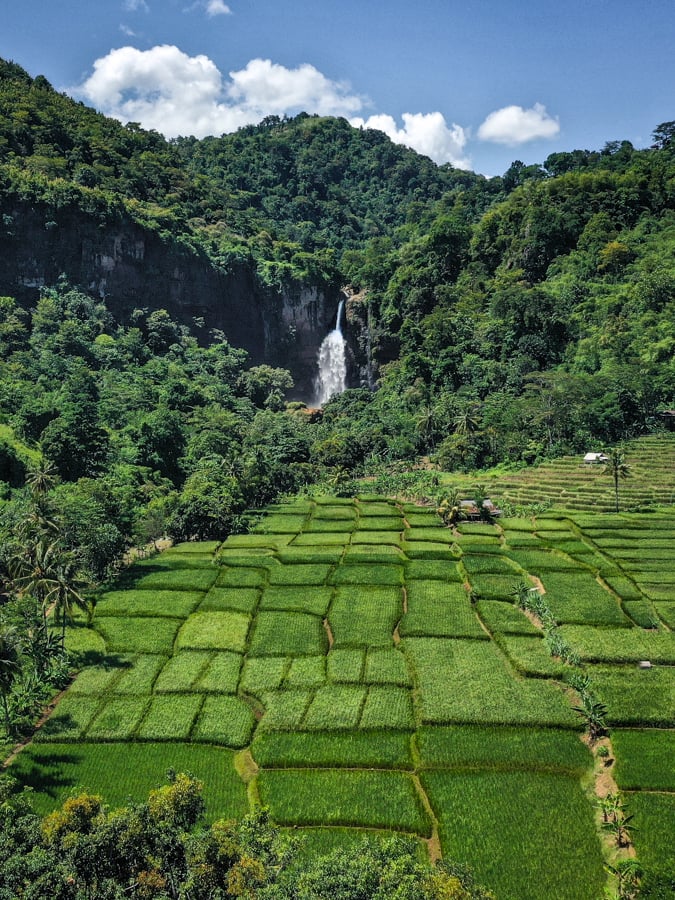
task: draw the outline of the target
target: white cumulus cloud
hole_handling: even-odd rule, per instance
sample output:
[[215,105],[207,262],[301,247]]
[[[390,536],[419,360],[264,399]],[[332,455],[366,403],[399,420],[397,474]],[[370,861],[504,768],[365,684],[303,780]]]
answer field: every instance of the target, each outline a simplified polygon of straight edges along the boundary
[[139,121],[144,127],[156,129],[168,137],[191,134],[199,137],[233,131],[246,124],[256,123],[268,115],[296,114],[301,111],[323,115],[349,116],[363,107],[363,99],[351,93],[348,85],[330,80],[309,63],[290,69],[263,59],[252,59],[243,70],[229,72],[229,80],[224,78],[214,63],[205,55],[189,56],[175,46],[161,45],[144,51],[128,46],[114,50],[94,63],[93,73],[72,92],[105,113],[123,121]]
[[231,14],[231,8],[222,0],[207,0],[205,7],[207,15],[210,17],[221,15],[227,15]]
[[376,129],[384,132],[392,141],[405,145],[430,158],[439,164],[448,162],[458,168],[468,169],[470,165],[468,158],[464,157],[463,153],[468,137],[465,129],[456,124],[448,125],[443,115],[439,111],[430,113],[406,113],[402,114],[403,128],[398,127],[393,117],[385,114],[373,115],[366,119],[354,118],[350,121],[354,126]]
[[479,128],[477,135],[479,139],[495,143],[509,145],[516,145],[543,138],[549,139],[558,135],[560,128],[558,118],[549,115],[545,106],[536,102],[533,107],[528,109],[515,105],[504,107],[489,114]]
[[332,81],[310,64],[303,64],[292,70],[264,59],[255,59],[250,61],[244,69],[230,73],[231,83],[227,92],[233,101],[252,110],[259,110],[262,115],[281,114],[294,110],[317,114],[342,116],[352,114],[360,110],[364,102],[362,98],[349,93],[349,85]]

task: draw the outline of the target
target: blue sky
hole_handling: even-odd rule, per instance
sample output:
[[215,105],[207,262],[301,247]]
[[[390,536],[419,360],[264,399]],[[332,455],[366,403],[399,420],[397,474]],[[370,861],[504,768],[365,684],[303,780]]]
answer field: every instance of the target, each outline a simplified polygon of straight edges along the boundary
[[344,116],[355,123],[377,127],[432,158],[491,175],[503,173],[514,159],[540,163],[552,152],[577,148],[600,149],[606,141],[628,139],[638,146],[649,146],[651,132],[660,122],[675,119],[675,9],[674,0],[584,0],[516,2],[512,0],[387,0],[343,0],[339,3],[316,0],[80,0],[24,0],[23,4],[4,1],[0,27],[0,56],[16,61],[33,75],[44,74],[54,86],[105,112],[171,135],[221,133],[271,114],[294,114],[301,110]]

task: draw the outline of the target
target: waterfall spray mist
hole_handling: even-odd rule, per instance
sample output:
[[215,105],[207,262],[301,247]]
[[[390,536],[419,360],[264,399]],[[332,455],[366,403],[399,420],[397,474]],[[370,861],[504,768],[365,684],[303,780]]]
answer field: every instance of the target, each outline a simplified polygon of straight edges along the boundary
[[320,347],[318,355],[318,373],[315,384],[317,405],[322,406],[333,396],[343,392],[346,388],[346,343],[341,330],[341,321],[345,302],[341,300],[338,307],[335,327],[324,339]]

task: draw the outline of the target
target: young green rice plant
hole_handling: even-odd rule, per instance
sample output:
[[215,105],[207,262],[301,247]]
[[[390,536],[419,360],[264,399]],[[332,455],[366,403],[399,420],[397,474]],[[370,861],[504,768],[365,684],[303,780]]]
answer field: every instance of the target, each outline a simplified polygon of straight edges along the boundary
[[403,585],[403,566],[368,564],[364,563],[360,565],[341,566],[336,569],[331,579],[332,583],[338,585],[375,585],[379,586],[388,585]]
[[150,696],[117,697],[107,698],[104,704],[87,729],[86,736],[88,740],[129,740],[134,734],[150,702]]
[[597,582],[590,572],[578,572],[574,575],[556,572],[547,572],[542,578],[546,593],[546,601],[557,622],[584,625],[612,625],[627,627],[630,623],[626,618],[616,597]]
[[319,519],[326,519],[336,521],[341,521],[354,522],[357,517],[357,511],[353,505],[319,504],[315,508],[312,518]]
[[513,772],[476,771],[472,772],[438,772],[422,773],[422,782],[439,817],[442,848],[471,866],[476,877],[499,896],[530,900],[554,897],[558,900],[593,900],[601,895],[606,878],[600,846],[596,836],[592,812],[576,777],[533,771]]
[[258,697],[269,691],[274,691],[280,687],[290,664],[290,660],[284,657],[250,657],[245,660],[241,675],[240,690],[245,693]]
[[444,544],[449,546],[455,542],[455,538],[452,530],[446,528],[439,523],[439,527],[412,527],[405,530],[404,538],[406,542],[431,542],[437,544]]
[[448,560],[428,559],[418,559],[409,561],[406,565],[405,570],[405,574],[406,582],[417,580],[437,580],[445,582],[461,582],[462,579],[456,562]]
[[374,729],[414,730],[415,722],[411,692],[407,688],[387,685],[374,685],[369,688],[359,723],[361,728]]
[[509,551],[509,556],[523,569],[531,574],[542,575],[548,572],[589,571],[579,562],[574,560],[570,557],[553,550],[513,550]]
[[292,825],[345,825],[385,828],[430,836],[431,826],[411,778],[403,772],[391,771],[350,771],[325,769],[307,770],[263,770],[258,778],[262,803],[270,808],[271,815],[276,822]]
[[607,707],[607,721],[610,726],[642,726],[672,728],[673,710],[673,696],[675,696],[675,672],[672,666],[655,666],[650,669],[641,669],[634,665],[620,665],[604,666],[598,665],[593,667],[593,680],[594,690],[598,697]]
[[402,612],[402,589],[393,587],[370,585],[366,587],[337,587],[328,618],[334,641],[334,647],[366,647],[391,646],[393,642],[393,632]]
[[311,702],[304,719],[303,726],[307,729],[332,730],[354,728],[358,723],[366,695],[366,688],[354,685],[330,684],[317,690]]
[[390,545],[357,544],[353,544],[347,549],[342,563],[349,564],[371,563],[380,564],[403,564],[405,559],[398,547]]
[[281,655],[292,656],[322,654],[326,652],[328,643],[326,632],[319,617],[295,612],[261,610],[256,618],[249,650],[250,656],[277,656]]
[[137,738],[143,740],[184,740],[189,737],[193,724],[200,710],[203,698],[199,695],[191,694],[176,696],[157,696],[153,697],[149,708],[136,733]]
[[82,785],[90,792],[102,795],[112,809],[128,805],[129,798],[140,803],[147,799],[149,791],[158,787],[162,781],[162,774],[170,768],[177,772],[188,771],[204,782],[204,798],[207,807],[206,820],[240,818],[248,812],[246,787],[234,769],[234,751],[199,744],[146,742],[142,743],[127,743],[31,744],[17,758],[12,767],[12,773],[19,781],[33,788],[32,801],[37,814],[45,815],[62,804],[72,793],[74,786]]
[[457,725],[451,727],[435,726],[418,729],[417,739],[422,768],[460,769],[494,769],[504,771],[526,770],[555,772],[580,777],[592,766],[592,756],[585,744],[580,741],[577,733],[566,729],[509,727],[463,726]]
[[154,692],[159,693],[177,693],[181,694],[192,690],[193,686],[210,662],[212,656],[210,652],[183,650],[167,660],[154,685]]
[[400,536],[398,532],[390,531],[357,530],[352,535],[351,542],[351,546],[361,547],[365,550],[368,546],[377,548],[384,547],[396,549],[400,546]]
[[206,695],[198,719],[193,729],[192,738],[197,741],[221,744],[234,748],[244,747],[248,744],[255,724],[255,718],[251,709],[243,700],[238,697],[226,695]]
[[339,648],[333,648],[327,656],[327,678],[334,683],[359,683],[363,680],[363,676],[366,654],[365,649]]
[[307,547],[325,548],[329,547],[338,546],[344,547],[349,541],[350,536],[348,532],[335,530],[331,532],[304,532],[296,537],[293,541],[293,545],[292,549]]
[[167,553],[175,554],[200,555],[211,555],[217,550],[220,545],[220,541],[214,540],[212,541],[194,541],[184,542],[173,545]]
[[229,551],[233,549],[240,550],[260,549],[275,550],[287,545],[293,537],[293,534],[277,534],[273,535],[255,534],[241,534],[239,535],[230,535],[220,551],[220,553]]
[[250,617],[240,612],[222,611],[224,612],[199,612],[192,615],[183,625],[176,640],[176,649],[207,650],[229,650],[244,653],[250,621]]
[[623,790],[675,791],[675,769],[670,763],[675,757],[675,731],[663,729],[615,729],[612,733],[612,745],[616,758],[616,765],[613,772],[617,785]]
[[80,696],[68,693],[63,697],[50,717],[35,734],[33,741],[39,743],[45,741],[68,742],[81,740],[94,717],[102,704],[102,697]]
[[647,580],[637,579],[640,588],[647,597],[656,602],[675,602],[675,585],[657,583]]
[[121,574],[120,579],[123,583],[128,580],[132,581],[144,574],[180,569],[212,569],[214,565],[214,555],[210,554],[173,552],[173,550],[168,550],[156,555],[135,561],[132,565]]
[[[79,672],[69,689],[68,696],[82,695],[95,697],[112,691],[113,687],[123,673],[132,667],[133,656],[126,656],[117,655],[104,658],[99,664],[88,667]],[[155,657],[161,664],[165,658]]]
[[313,692],[305,689],[291,690],[272,691],[263,693],[262,700],[265,712],[259,728],[269,731],[293,731],[299,729],[304,718],[308,707],[313,697]]
[[186,618],[194,610],[204,597],[204,593],[193,591],[129,590],[107,592],[101,595],[96,604],[96,614],[97,618],[113,616],[140,616]]
[[265,768],[374,768],[413,769],[409,735],[394,731],[367,731],[359,730],[348,732],[256,732],[251,751],[258,765]]
[[608,576],[605,580],[609,587],[620,596],[623,601],[638,601],[643,599],[643,596],[633,581],[627,577],[622,575],[616,575],[612,576]]
[[398,685],[404,687],[412,687],[412,682],[404,654],[397,648],[390,649],[375,649],[367,651],[365,671],[363,680],[368,684],[383,684]]
[[271,513],[264,517],[251,531],[255,534],[290,534],[294,535],[303,529],[307,521],[307,515],[275,514]]
[[173,569],[145,574],[138,578],[134,579],[133,586],[137,591],[208,591],[215,581],[218,574],[218,568],[213,566],[207,569]]
[[514,579],[515,574],[510,576],[504,575],[495,575],[481,574],[469,576],[472,591],[479,599],[490,600],[501,600],[507,602],[512,602],[514,586],[518,576]]
[[291,612],[302,612],[317,616],[325,616],[334,591],[331,587],[315,586],[277,586],[265,588],[260,603],[260,610],[283,610]]
[[285,565],[306,564],[320,564],[337,565],[340,561],[344,551],[342,546],[327,546],[297,547],[293,545],[288,547],[280,549],[277,555],[280,562]]
[[108,652],[137,653],[156,653],[169,656],[173,650],[174,641],[181,624],[181,620],[168,618],[132,617],[108,617],[95,621],[96,630],[100,632],[104,640]]
[[220,651],[211,658],[206,668],[199,676],[194,685],[194,689],[211,693],[223,693],[232,694],[236,693],[242,664],[242,658],[239,654]]
[[515,531],[517,532],[509,532],[505,533],[506,543],[503,548],[507,551],[518,549],[524,549],[543,548],[544,544],[538,536],[527,532]]
[[401,518],[401,512],[395,505],[385,502],[363,502],[358,504],[358,508],[359,516],[369,518],[390,517]]
[[[655,604],[653,608],[655,609],[659,617],[672,631],[675,630],[675,601],[672,602],[662,601]],[[633,615],[633,608],[636,604],[625,604],[626,610],[631,617],[643,628],[652,628],[657,626],[658,621],[651,612],[647,613],[646,609],[642,614],[644,620],[640,621]]]
[[555,660],[553,656],[561,658],[562,649],[557,646],[553,648],[559,652],[554,653],[545,638],[533,636],[507,635],[495,635],[496,641],[516,670],[524,675],[543,678],[558,678],[564,673],[565,667],[562,662]]
[[325,518],[312,518],[307,524],[304,529],[304,534],[342,533],[344,539],[347,540],[351,532],[356,526],[356,518],[351,518],[344,520],[340,520]]
[[404,510],[405,518],[410,528],[420,527],[433,528],[441,524],[438,516],[435,511],[431,510],[425,511],[416,511]]
[[232,568],[221,569],[216,582],[216,587],[241,589],[248,588],[254,589],[261,587],[266,583],[267,577],[267,570],[263,568],[256,568],[234,567]]
[[467,637],[487,640],[488,636],[484,631],[464,588],[458,584],[446,584],[439,582],[410,582],[407,590],[408,596],[408,609],[401,620],[399,629],[401,636]]
[[464,567],[469,575],[486,574],[494,574],[516,576],[519,571],[518,566],[506,557],[501,556],[497,554],[486,554],[470,553],[466,552],[461,560]]
[[477,535],[500,538],[501,532],[498,526],[479,522],[460,522],[456,529],[463,535]]
[[213,587],[205,596],[199,606],[199,612],[220,611],[228,610],[251,614],[255,611],[260,597],[260,591],[256,588],[227,588]]
[[426,724],[450,724],[533,725],[576,728],[578,723],[561,690],[543,679],[519,679],[512,673],[501,653],[492,642],[484,641],[430,638],[405,638],[403,647],[413,667],[415,680],[418,687],[422,721]]
[[154,684],[158,675],[162,669],[166,658],[155,654],[139,655],[132,658],[131,664],[128,668],[124,668],[112,689],[115,694],[122,694],[131,695],[151,693]]
[[468,534],[460,534],[456,542],[463,552],[487,553],[494,552],[500,552],[504,549],[500,539],[496,536],[491,536],[466,533]]
[[323,564],[295,564],[293,565],[281,565],[270,571],[269,585],[324,585],[333,567]]
[[325,660],[325,656],[310,656],[308,657],[297,657],[292,660],[285,678],[284,686],[290,688],[317,688],[322,686],[326,683]]
[[672,859],[672,829],[666,824],[675,821],[675,793],[639,791],[630,795],[630,808],[633,815],[634,830],[633,839],[637,856],[647,870],[652,869],[658,870],[664,865],[664,861]]
[[354,533],[357,534],[370,531],[381,532],[387,532],[399,534],[403,531],[404,527],[403,519],[399,517],[376,517],[372,516],[366,517],[360,516],[358,523]]
[[523,612],[514,605],[490,600],[486,600],[477,602],[475,609],[481,619],[490,632],[495,633],[533,635],[538,635],[542,632],[531,622]]
[[500,527],[508,537],[510,532],[516,532],[527,533],[532,532],[535,526],[532,518],[526,517],[511,516],[500,519]]
[[667,665],[675,665],[675,645],[671,633],[646,631],[640,628],[594,628],[586,626],[566,625],[561,629],[566,639],[583,660],[590,662],[625,663],[647,660]]
[[451,561],[456,558],[452,550],[453,545],[439,542],[411,540],[405,540],[402,544],[403,551],[410,560],[443,560]]
[[638,626],[645,629],[656,629],[660,627],[659,616],[671,629],[675,627],[675,617],[671,617],[670,622],[667,615],[668,607],[675,609],[675,604],[660,603],[656,605],[652,605],[649,601],[644,599],[640,600],[623,602],[623,608],[627,616]]

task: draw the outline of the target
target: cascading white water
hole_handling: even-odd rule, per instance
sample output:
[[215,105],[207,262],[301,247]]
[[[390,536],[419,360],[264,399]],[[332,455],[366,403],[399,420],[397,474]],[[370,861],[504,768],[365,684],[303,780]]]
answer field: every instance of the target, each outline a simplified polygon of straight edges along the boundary
[[315,384],[317,405],[322,406],[334,395],[344,392],[346,388],[346,343],[341,330],[341,321],[345,302],[341,300],[338,307],[335,327],[324,339],[320,347],[318,355],[318,373]]

